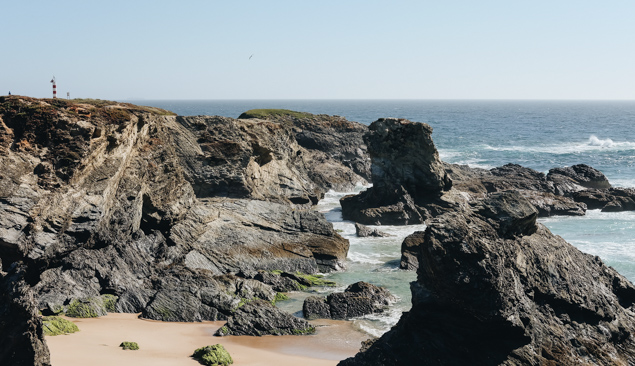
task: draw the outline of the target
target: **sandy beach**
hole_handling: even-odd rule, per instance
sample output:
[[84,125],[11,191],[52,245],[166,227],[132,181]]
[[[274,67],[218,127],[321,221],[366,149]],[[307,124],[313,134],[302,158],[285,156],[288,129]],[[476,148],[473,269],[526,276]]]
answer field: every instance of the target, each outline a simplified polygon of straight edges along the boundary
[[[53,366],[82,366],[86,365],[99,366],[125,365],[146,366],[187,366],[200,365],[197,361],[189,357],[195,349],[204,346],[220,343],[229,351],[236,365],[274,365],[333,366],[340,360],[356,354],[361,344],[368,336],[354,329],[349,322],[339,321],[312,321],[314,325],[318,326],[316,335],[306,336],[225,337],[213,337],[214,332],[225,322],[174,323],[138,319],[138,314],[125,314],[113,313],[103,317],[86,319],[66,318],[76,323],[81,331],[74,334],[46,337],[51,354],[51,362]],[[118,345],[123,341],[132,341],[139,343],[140,351],[124,351]]]

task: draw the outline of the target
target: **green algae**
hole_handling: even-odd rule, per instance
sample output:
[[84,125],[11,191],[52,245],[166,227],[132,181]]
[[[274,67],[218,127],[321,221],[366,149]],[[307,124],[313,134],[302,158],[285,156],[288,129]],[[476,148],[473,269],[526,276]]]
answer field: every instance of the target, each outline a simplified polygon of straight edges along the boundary
[[50,336],[54,336],[64,334],[68,334],[73,333],[79,331],[77,325],[72,322],[57,316],[47,316],[42,318],[43,326],[43,331],[45,335]]
[[225,366],[233,364],[233,359],[224,347],[219,344],[215,344],[217,345],[206,346],[198,349],[194,351],[192,357],[198,360],[201,364],[209,366]]

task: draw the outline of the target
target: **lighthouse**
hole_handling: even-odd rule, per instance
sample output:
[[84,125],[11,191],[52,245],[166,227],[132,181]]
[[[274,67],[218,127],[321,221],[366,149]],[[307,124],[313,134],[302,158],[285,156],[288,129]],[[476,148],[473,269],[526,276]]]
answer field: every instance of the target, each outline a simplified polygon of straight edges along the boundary
[[54,98],[58,97],[56,95],[57,92],[56,91],[56,85],[55,78],[54,75],[51,81],[53,90],[53,98]]

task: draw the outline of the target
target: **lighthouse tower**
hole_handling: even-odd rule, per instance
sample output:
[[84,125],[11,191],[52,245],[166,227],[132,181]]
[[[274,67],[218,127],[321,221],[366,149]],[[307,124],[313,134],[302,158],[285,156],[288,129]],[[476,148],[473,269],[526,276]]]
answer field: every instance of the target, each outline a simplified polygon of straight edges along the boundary
[[53,98],[57,98],[56,83],[54,75],[51,81],[53,90]]

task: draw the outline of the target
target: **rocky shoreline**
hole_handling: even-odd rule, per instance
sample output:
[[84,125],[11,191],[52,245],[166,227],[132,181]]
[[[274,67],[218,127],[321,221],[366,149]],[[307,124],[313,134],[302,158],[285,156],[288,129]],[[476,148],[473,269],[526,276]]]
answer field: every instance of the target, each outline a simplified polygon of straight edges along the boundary
[[[20,352],[0,353],[0,360],[17,365],[46,365],[50,363],[38,313],[57,314],[79,309],[85,314],[101,314],[107,311],[141,313],[143,318],[167,321],[229,320],[217,335],[311,334],[315,327],[272,306],[282,292],[299,290],[316,284],[308,274],[344,270],[349,245],[321,214],[311,209],[329,189],[347,190],[360,183],[374,183],[368,191],[341,199],[343,216],[361,224],[427,224],[429,229],[405,239],[401,268],[418,269],[419,279],[412,284],[413,308],[394,329],[346,364],[373,365],[444,361],[438,364],[457,364],[477,350],[484,364],[533,364],[537,362],[631,362],[633,350],[631,324],[635,290],[631,283],[593,257],[584,255],[534,221],[539,216],[584,214],[587,209],[635,210],[635,189],[613,188],[601,172],[584,165],[552,169],[547,175],[513,164],[489,170],[442,163],[431,139],[432,129],[426,124],[386,118],[367,126],[338,117],[286,111],[248,111],[238,119],[208,116],[180,117],[163,110],[113,102],[36,99],[12,96],[0,98],[0,163],[5,172],[0,179],[0,248],[3,303],[0,309],[0,325],[13,331],[2,335],[5,344],[23,344]],[[391,303],[391,295],[369,284],[359,283],[326,298],[307,298],[304,317],[344,319],[380,311]],[[505,340],[495,348],[482,345],[484,336]],[[458,339],[475,339],[456,352],[450,352]],[[359,225],[358,235],[383,235]],[[390,355],[403,347],[409,348],[411,356]],[[442,346],[426,339],[437,336],[445,337]]]

